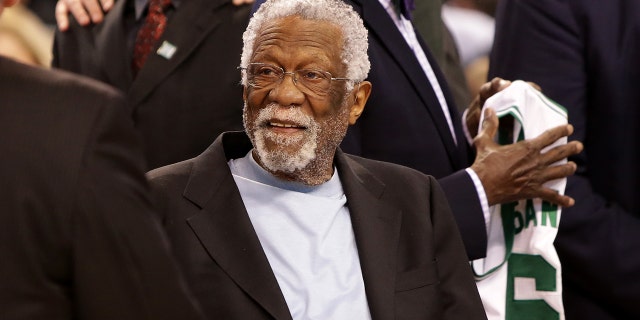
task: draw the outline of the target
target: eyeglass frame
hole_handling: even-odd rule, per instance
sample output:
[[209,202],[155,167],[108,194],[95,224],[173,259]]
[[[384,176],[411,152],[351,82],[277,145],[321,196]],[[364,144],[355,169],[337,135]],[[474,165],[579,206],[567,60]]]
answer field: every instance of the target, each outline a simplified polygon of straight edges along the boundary
[[330,72],[318,69],[300,69],[292,71],[285,71],[285,69],[279,66],[273,64],[267,63],[260,63],[257,62],[253,63],[249,63],[248,66],[265,66],[272,67],[273,70],[280,70],[281,74],[278,78],[278,80],[266,86],[259,86],[249,81],[249,76],[247,70],[250,67],[237,67],[241,70],[246,73],[247,79],[247,84],[255,88],[262,89],[267,88],[270,86],[276,86],[282,82],[287,74],[291,75],[293,83],[297,88],[298,78],[298,72],[303,71],[310,71],[319,73],[324,74],[325,78],[329,80],[329,84],[327,87],[326,92],[319,93],[315,91],[303,83],[302,87],[308,89],[310,92],[320,96],[326,95],[331,88],[331,84],[333,80],[340,81],[352,81],[356,82],[358,81],[349,78],[339,77],[334,77]]

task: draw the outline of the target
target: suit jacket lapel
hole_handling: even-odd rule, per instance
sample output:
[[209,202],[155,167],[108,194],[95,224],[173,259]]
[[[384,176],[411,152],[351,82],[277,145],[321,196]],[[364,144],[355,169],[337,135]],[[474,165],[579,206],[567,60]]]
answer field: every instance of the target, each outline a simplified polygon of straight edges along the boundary
[[137,105],[170,73],[188,57],[213,29],[221,23],[221,13],[215,11],[219,6],[230,5],[227,1],[211,0],[186,0],[175,13],[159,41],[158,46],[166,41],[177,48],[174,55],[169,59],[163,57],[151,51],[144,66],[139,72],[131,88],[129,94],[133,105]]
[[[435,124],[448,152],[450,158],[453,163],[457,164],[459,161],[455,160],[456,147],[447,122],[442,109],[435,93],[427,77],[424,73],[415,55],[404,39],[402,35],[395,25],[393,21],[383,7],[379,4],[377,0],[352,0],[357,3],[362,7],[361,14],[366,26],[371,34],[373,34],[379,39],[381,44],[389,51],[391,56],[401,68],[424,103]],[[423,44],[422,46],[433,69],[437,69],[437,63],[431,56],[428,51],[427,47]],[[445,91],[446,82],[439,82]],[[458,119],[452,119],[454,122]]]
[[290,320],[291,316],[274,274],[251,223],[235,183],[229,170],[219,170],[227,167],[227,159],[223,150],[223,140],[230,145],[230,153],[237,153],[233,157],[244,156],[251,146],[247,139],[234,139],[238,137],[225,134],[214,142],[212,146],[195,160],[191,176],[183,196],[202,208],[200,213],[188,219],[188,223],[212,258],[241,288],[276,319]]
[[396,251],[400,230],[401,214],[398,210],[380,199],[386,187],[367,170],[354,161],[347,158],[342,152],[338,151],[336,158],[340,178],[347,197],[347,202],[355,235],[370,311],[373,319],[394,319],[393,301],[395,292],[395,275]]
[[127,53],[126,42],[123,24],[122,22],[127,1],[116,1],[113,7],[102,23],[93,27],[97,58],[99,63],[106,75],[108,82],[122,91],[127,92],[131,84],[132,78],[130,69],[131,64],[128,60],[129,54]]
[[[418,36],[418,40],[423,48],[425,48],[425,54],[427,57],[433,68],[434,73],[442,86],[442,90],[449,107],[450,115],[455,134],[456,134],[457,146],[461,156],[457,157],[450,156],[452,162],[456,164],[455,168],[464,168],[468,166],[469,147],[462,127],[462,123],[460,120],[460,115],[452,95],[447,85],[447,81],[441,69],[437,66],[437,62],[434,56],[428,49],[426,44],[422,38]],[[452,149],[448,147],[455,147],[452,145],[447,147],[451,155]]]

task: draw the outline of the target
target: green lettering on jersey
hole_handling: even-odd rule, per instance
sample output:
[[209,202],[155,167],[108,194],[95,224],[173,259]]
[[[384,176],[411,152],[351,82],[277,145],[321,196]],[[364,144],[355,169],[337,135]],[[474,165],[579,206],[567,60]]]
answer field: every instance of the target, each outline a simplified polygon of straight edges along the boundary
[[[524,218],[521,212],[515,210],[515,208],[518,204],[518,202],[513,202],[509,203],[501,204],[501,209],[502,217],[503,221],[507,221],[512,220],[513,226],[514,226],[513,230],[513,234],[515,235],[521,232],[525,226],[524,222]],[[506,228],[505,226],[505,232],[508,232]]]
[[530,198],[526,200],[525,211],[525,226],[527,229],[530,225],[530,222],[534,221],[533,222],[533,226],[537,226],[536,212],[534,207],[533,202]]
[[515,278],[534,278],[536,286],[536,291],[556,291],[556,269],[539,255],[532,255],[512,253],[508,261],[507,278],[507,293],[505,309],[505,320],[556,320],[560,318],[559,313],[550,306],[542,299],[530,300],[515,300]]
[[545,201],[543,201],[542,204],[542,213],[541,220],[542,218],[541,224],[542,226],[546,226],[548,221],[550,222],[550,226],[554,228],[557,228],[558,222],[558,206]]

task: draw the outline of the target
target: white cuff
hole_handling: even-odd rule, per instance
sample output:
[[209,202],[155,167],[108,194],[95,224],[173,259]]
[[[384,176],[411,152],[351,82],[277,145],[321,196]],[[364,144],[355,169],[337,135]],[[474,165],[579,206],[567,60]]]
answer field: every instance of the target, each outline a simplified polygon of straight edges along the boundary
[[488,235],[488,231],[490,219],[490,213],[487,196],[484,188],[481,181],[473,169],[467,168],[464,170],[468,173],[472,180],[476,189],[481,206],[483,213],[485,224],[486,229]]

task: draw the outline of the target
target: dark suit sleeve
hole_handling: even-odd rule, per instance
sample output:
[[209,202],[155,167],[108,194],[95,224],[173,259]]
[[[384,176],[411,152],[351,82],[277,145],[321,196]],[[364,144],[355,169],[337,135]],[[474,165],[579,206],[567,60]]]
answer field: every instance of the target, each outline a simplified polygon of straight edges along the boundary
[[456,223],[452,216],[447,199],[435,179],[431,178],[430,199],[431,206],[430,210],[434,233],[434,239],[440,284],[442,304],[444,308],[443,319],[486,319],[481,301],[473,279],[470,266],[464,253],[464,249]]
[[72,219],[73,231],[72,244],[75,293],[78,309],[78,318],[85,319],[198,319],[199,317],[170,253],[167,241],[152,211],[148,196],[148,188],[143,173],[142,157],[138,147],[138,138],[134,133],[132,123],[125,114],[122,100],[102,99],[107,101],[94,122],[92,135],[87,141],[77,188],[77,202]]
[[[619,314],[615,318],[640,318],[638,307],[640,300],[640,281],[637,281],[640,270],[640,255],[636,254],[640,248],[640,217],[594,191],[593,178],[594,162],[589,168],[587,154],[592,160],[596,157],[616,157],[598,149],[590,150],[587,136],[591,133],[590,139],[596,138],[593,123],[588,125],[587,115],[595,116],[595,110],[611,108],[587,96],[610,90],[623,90],[617,87],[609,88],[605,86],[591,87],[595,81],[606,73],[606,67],[590,74],[598,66],[587,58],[588,36],[580,19],[585,18],[568,1],[532,0],[511,1],[503,0],[499,5],[497,16],[496,35],[491,60],[489,78],[497,76],[509,79],[522,79],[538,83],[546,95],[557,101],[568,109],[569,121],[576,129],[571,139],[586,142],[585,151],[573,160],[579,165],[576,176],[569,177],[565,193],[575,198],[577,205],[563,210],[559,231],[555,243],[563,267],[564,301],[568,319],[572,315],[582,319],[609,319],[597,305],[606,306],[611,314]],[[602,119],[592,121],[602,128],[610,115],[601,114]],[[619,57],[608,56],[605,60],[611,67]],[[615,17],[608,17],[617,24],[624,23]],[[616,143],[604,132],[607,143]],[[607,5],[595,10],[610,10],[612,6]],[[616,166],[615,160],[610,159],[607,166]],[[585,6],[587,2],[578,2]]]
[[442,187],[449,203],[461,234],[462,238],[469,260],[474,260],[486,257],[487,243],[486,224],[477,191],[471,178],[466,171],[462,170],[438,180]]

